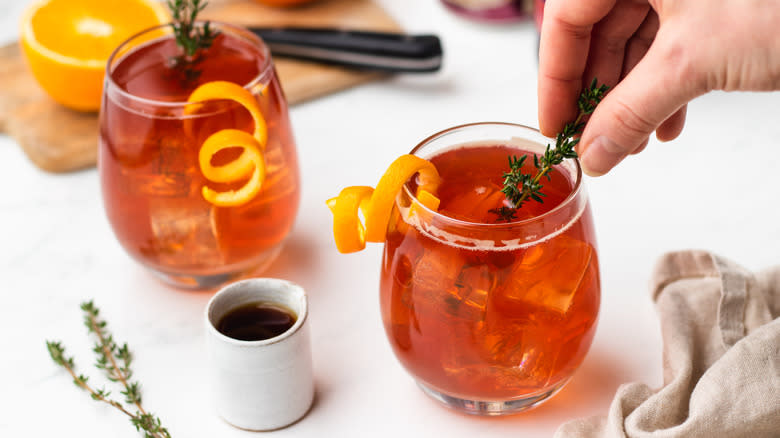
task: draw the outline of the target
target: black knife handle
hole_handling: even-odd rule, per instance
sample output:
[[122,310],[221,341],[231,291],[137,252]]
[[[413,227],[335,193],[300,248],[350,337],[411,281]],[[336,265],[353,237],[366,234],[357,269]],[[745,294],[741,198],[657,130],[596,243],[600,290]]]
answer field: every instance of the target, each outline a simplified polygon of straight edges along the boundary
[[410,73],[433,72],[440,70],[442,60],[442,50],[439,38],[434,35],[411,35],[375,32],[351,31],[323,28],[252,28],[251,30],[265,41],[274,56],[287,56],[331,64],[347,66],[360,69]]

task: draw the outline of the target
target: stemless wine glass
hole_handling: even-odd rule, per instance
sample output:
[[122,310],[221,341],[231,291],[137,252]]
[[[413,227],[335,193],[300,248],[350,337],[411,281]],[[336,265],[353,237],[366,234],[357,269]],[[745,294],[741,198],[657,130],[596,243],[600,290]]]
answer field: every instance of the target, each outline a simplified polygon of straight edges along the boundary
[[[250,270],[260,270],[274,259],[292,226],[299,204],[299,173],[295,146],[285,98],[279,84],[269,50],[260,39],[247,30],[226,24],[212,22],[211,26],[220,32],[210,47],[194,57],[185,58],[166,25],[138,33],[118,47],[108,62],[100,118],[100,139],[98,164],[105,210],[116,237],[127,252],[136,260],[169,283],[186,288],[212,288]],[[239,205],[218,205],[205,199],[204,187],[220,192],[240,191],[250,177],[243,173],[234,180],[216,180],[205,177],[199,162],[199,152],[205,140],[218,131],[234,129],[251,133],[256,128],[251,113],[235,101],[215,100],[195,105],[187,103],[188,96],[197,86],[213,81],[225,81],[238,84],[253,95],[267,125],[268,138],[263,153],[266,174],[258,194]],[[241,157],[242,149],[229,147],[209,158],[211,166],[227,168]]]
[[[398,196],[385,244],[380,287],[381,309],[385,330],[397,358],[427,394],[455,410],[478,415],[501,415],[517,412],[541,403],[565,385],[583,359],[594,337],[600,300],[600,281],[594,229],[579,162],[569,159],[554,168],[550,180],[544,179],[545,205],[529,201],[509,223],[501,221],[496,211],[486,209],[505,198],[494,180],[508,170],[507,154],[542,153],[549,140],[534,129],[514,124],[482,123],[456,127],[437,133],[414,148],[411,153],[432,161],[443,178],[438,194],[443,204],[436,213],[416,201],[411,181]],[[484,215],[485,220],[480,223],[462,218]]]

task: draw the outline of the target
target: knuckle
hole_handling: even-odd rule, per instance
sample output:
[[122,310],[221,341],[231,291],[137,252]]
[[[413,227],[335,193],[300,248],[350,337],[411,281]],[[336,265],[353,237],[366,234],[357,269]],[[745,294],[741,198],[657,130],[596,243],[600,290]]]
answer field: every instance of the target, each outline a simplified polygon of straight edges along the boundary
[[652,122],[649,118],[636,111],[629,105],[622,101],[616,101],[614,109],[613,116],[618,127],[624,130],[626,134],[632,137],[640,137],[647,136],[655,130],[657,124]]
[[641,48],[643,52],[646,52],[652,45],[654,41],[654,36],[637,35],[632,37],[630,43],[634,45],[639,48]]
[[627,39],[619,36],[599,35],[599,46],[609,54],[622,54],[624,51],[627,43]]
[[558,27],[563,34],[574,40],[581,41],[588,41],[591,37],[592,27],[575,24],[561,17],[555,17],[551,20],[555,20]]
[[684,96],[691,99],[696,96],[720,87],[721,73],[712,71],[708,74],[702,69],[708,64],[703,51],[694,50],[691,45],[689,36],[681,32],[676,32],[666,35],[660,48],[660,54],[663,65],[668,69],[666,77],[675,82],[669,85],[681,90]]

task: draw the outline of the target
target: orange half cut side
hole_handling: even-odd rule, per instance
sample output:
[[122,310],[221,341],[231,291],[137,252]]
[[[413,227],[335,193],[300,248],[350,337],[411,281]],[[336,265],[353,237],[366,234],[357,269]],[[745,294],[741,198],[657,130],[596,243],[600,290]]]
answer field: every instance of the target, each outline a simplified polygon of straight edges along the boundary
[[100,105],[106,63],[114,49],[134,34],[148,28],[169,22],[169,17],[163,4],[153,0],[40,0],[32,3],[26,10],[22,19],[20,41],[26,60],[37,82],[57,102],[72,109],[83,111],[96,111]]

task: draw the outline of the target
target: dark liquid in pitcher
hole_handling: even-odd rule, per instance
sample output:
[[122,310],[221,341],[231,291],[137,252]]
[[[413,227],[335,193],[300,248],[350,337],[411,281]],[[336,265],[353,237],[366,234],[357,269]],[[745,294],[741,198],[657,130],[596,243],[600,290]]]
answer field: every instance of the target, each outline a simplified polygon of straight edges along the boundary
[[246,341],[256,341],[269,339],[281,335],[292,327],[298,318],[291,310],[278,305],[260,302],[256,302],[240,306],[231,310],[220,319],[216,327],[219,332],[231,338]]

